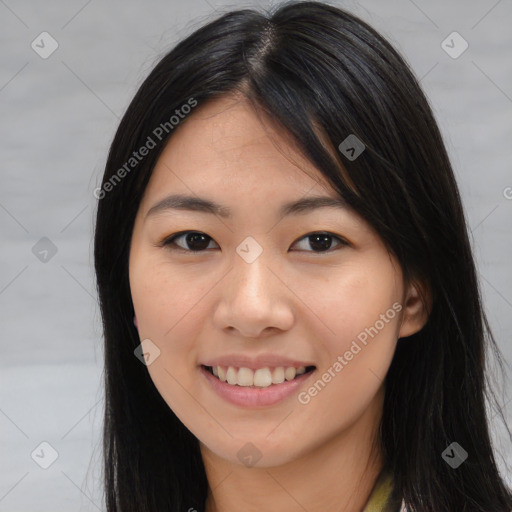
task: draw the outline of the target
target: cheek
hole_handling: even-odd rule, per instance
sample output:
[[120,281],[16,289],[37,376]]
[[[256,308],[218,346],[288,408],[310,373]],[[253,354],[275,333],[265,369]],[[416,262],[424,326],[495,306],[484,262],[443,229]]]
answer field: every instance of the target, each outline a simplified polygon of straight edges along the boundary
[[198,330],[201,324],[197,317],[203,313],[200,299],[204,294],[199,287],[191,285],[184,272],[170,272],[169,265],[149,259],[144,261],[140,259],[134,262],[130,269],[130,282],[132,298],[139,326],[138,331],[141,340],[149,339],[159,348],[159,355],[147,368],[153,382],[168,405],[175,411],[185,410],[190,403],[190,396],[183,390],[192,388],[196,376],[191,373],[191,368],[195,366],[197,359],[197,348],[194,342],[199,336]]
[[[173,332],[182,331],[185,327],[193,327],[189,319],[201,313],[201,297],[205,294],[204,287],[191,283],[185,272],[171,271],[168,265],[147,259],[147,263],[139,262],[132,267],[130,273],[130,282],[132,297],[139,324],[139,331],[147,337],[152,337],[167,341],[174,337]],[[178,337],[185,341],[189,338],[182,336]]]
[[321,382],[310,390],[310,396],[323,395],[316,403],[322,403],[327,407],[338,407],[341,402],[345,411],[363,411],[382,383],[393,357],[399,330],[402,291],[400,285],[400,281],[391,263],[385,264],[381,258],[378,265],[373,262],[344,267],[340,272],[332,273],[328,284],[322,287],[310,287],[311,304],[316,305],[317,324],[325,335],[321,336],[323,354],[318,378]]
[[[367,264],[347,265],[330,273],[329,280],[320,284],[308,282],[309,286],[303,292],[312,311],[317,317],[317,323],[326,335],[325,339],[330,352],[344,350],[350,345],[351,340],[355,339],[359,334],[372,327],[377,321],[379,330],[390,332],[396,327],[397,317],[396,311],[391,306],[401,298],[401,288],[397,285],[399,281],[391,264],[386,265],[369,262]],[[385,316],[385,329],[382,324],[381,315]]]
[[149,258],[145,260],[141,258],[133,262],[130,272],[132,298],[139,325],[140,340],[149,339],[159,348],[159,356],[148,368],[152,380],[162,396],[173,410],[180,411],[190,403],[190,396],[184,390],[193,388],[197,381],[196,368],[200,348],[197,343],[207,322],[210,308],[208,292],[215,286],[217,279],[195,276],[183,269],[172,268],[168,263]]

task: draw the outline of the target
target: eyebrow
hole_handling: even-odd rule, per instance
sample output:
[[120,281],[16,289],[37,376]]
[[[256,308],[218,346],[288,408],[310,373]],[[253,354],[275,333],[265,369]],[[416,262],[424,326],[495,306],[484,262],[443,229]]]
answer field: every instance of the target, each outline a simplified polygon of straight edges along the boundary
[[[232,211],[229,207],[223,206],[205,198],[178,194],[168,196],[153,205],[148,211],[145,218],[170,210],[182,210],[207,213],[217,215],[224,218],[232,218]],[[330,208],[345,209],[348,207],[346,201],[341,198],[333,198],[326,196],[310,196],[286,203],[282,205],[279,212],[282,217],[291,215],[304,214],[311,212],[320,208]]]

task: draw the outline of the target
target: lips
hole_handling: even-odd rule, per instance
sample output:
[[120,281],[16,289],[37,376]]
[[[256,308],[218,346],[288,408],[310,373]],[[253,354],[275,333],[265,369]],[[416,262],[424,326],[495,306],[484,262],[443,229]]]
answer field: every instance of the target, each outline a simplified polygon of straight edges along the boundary
[[236,406],[247,408],[258,408],[274,406],[296,395],[305,384],[312,379],[316,373],[316,367],[309,365],[308,370],[292,379],[278,384],[271,384],[265,387],[251,386],[243,386],[236,384],[230,384],[226,381],[223,381],[213,374],[212,369],[200,364],[199,369],[200,376],[202,374],[203,381],[214,393],[222,399]]

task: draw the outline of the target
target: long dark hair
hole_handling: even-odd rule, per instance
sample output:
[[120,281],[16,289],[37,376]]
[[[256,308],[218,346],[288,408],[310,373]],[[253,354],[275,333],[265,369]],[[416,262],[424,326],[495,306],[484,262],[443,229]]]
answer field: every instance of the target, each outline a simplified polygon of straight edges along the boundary
[[[386,380],[385,400],[380,435],[385,459],[394,477],[394,494],[404,500],[408,510],[419,512],[503,512],[512,510],[512,495],[500,477],[491,443],[485,401],[489,397],[505,423],[502,412],[488,382],[486,349],[491,347],[503,370],[502,359],[484,313],[461,201],[446,149],[428,103],[407,63],[387,41],[363,21],[341,9],[319,2],[288,2],[265,14],[246,9],[225,13],[194,32],[163,57],[142,84],[121,120],[108,156],[97,208],[94,255],[105,342],[105,410],[103,439],[105,500],[108,512],[204,511],[208,485],[198,442],[164,401],[134,351],[141,341],[133,324],[133,311],[128,275],[128,257],[135,216],[155,163],[174,130],[169,118],[185,104],[200,103],[239,90],[252,104],[280,124],[341,196],[372,225],[399,262],[406,279],[423,278],[432,292],[433,303],[428,322],[420,332],[399,341]],[[455,470],[441,454],[455,441],[468,453],[468,458]],[[350,135],[364,143],[365,150],[356,159],[336,148]],[[135,164],[132,153],[147,144],[150,136],[155,147]]]

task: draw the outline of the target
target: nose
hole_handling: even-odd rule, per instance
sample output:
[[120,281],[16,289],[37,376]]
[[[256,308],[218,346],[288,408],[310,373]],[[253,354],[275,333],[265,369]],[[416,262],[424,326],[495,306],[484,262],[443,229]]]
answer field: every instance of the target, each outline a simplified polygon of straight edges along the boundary
[[220,284],[220,298],[215,311],[213,320],[216,327],[236,335],[254,339],[261,338],[290,329],[294,321],[294,314],[292,305],[293,293],[285,282],[278,269],[268,265],[266,260],[262,255],[250,264],[237,256],[234,261],[233,267],[222,280]]

